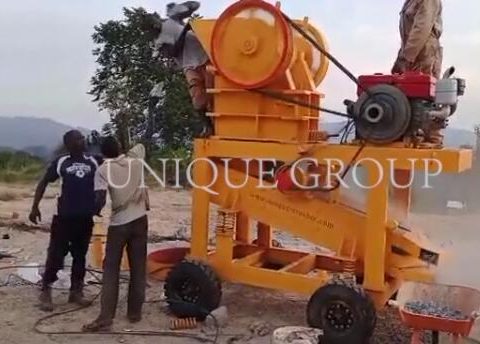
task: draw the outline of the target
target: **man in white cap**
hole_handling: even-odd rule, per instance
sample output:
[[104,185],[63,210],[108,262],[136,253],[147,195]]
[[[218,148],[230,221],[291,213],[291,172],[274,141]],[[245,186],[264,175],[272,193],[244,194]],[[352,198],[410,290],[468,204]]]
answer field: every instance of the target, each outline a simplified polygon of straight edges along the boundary
[[[179,4],[175,3],[168,3],[166,11],[167,19],[162,21],[160,34],[155,41],[155,45],[164,56],[169,56],[175,59],[178,66],[182,68],[187,81],[189,91],[194,109],[202,114],[206,114],[210,109],[210,101],[207,91],[208,86],[210,83],[206,67],[209,61],[208,55],[188,24],[185,24],[185,19],[191,17],[194,12],[199,9],[200,3],[196,1],[188,1]],[[203,135],[208,136],[212,130],[212,126],[209,118],[205,116],[207,121]]]

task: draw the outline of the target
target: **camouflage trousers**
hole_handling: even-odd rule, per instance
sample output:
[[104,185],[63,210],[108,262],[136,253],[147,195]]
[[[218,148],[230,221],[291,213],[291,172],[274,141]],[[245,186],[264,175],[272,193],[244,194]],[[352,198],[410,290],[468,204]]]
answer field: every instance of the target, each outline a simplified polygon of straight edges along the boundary
[[428,40],[425,46],[421,51],[417,58],[411,67],[411,70],[421,72],[425,74],[431,75],[438,79],[441,77],[442,70],[443,56],[443,49],[438,39],[432,37],[432,38]]
[[184,73],[187,83],[190,95],[194,109],[200,112],[206,112],[211,110],[212,101],[211,97],[207,94],[207,88],[212,87],[212,81],[210,76],[207,70],[206,65],[201,65],[203,66],[185,68]]
[[[441,78],[443,58],[443,49],[438,39],[433,37],[428,40],[426,44],[411,67],[410,70],[421,72],[425,74],[431,75],[437,79]],[[443,136],[441,132],[441,128],[435,123],[430,123],[425,130],[425,138],[427,142],[438,144],[443,144]]]

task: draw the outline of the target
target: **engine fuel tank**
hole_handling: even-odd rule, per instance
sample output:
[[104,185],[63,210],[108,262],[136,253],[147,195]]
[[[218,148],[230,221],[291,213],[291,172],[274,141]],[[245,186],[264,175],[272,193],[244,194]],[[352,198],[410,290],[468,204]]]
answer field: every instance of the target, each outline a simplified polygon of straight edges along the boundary
[[409,72],[402,74],[388,75],[382,74],[364,75],[359,77],[359,81],[360,85],[357,90],[357,95],[359,96],[371,87],[381,84],[386,84],[394,86],[401,90],[409,99],[414,99],[435,100],[436,83],[436,79],[433,77],[422,73],[414,72]]

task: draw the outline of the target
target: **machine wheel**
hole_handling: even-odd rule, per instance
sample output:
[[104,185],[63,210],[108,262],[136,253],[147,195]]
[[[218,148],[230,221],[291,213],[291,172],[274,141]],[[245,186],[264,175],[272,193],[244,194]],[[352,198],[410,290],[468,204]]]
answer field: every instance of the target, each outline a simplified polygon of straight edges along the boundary
[[354,106],[354,112],[356,119],[357,136],[361,139],[377,144],[386,144],[394,142],[402,138],[407,132],[410,127],[412,114],[411,106],[408,99],[398,88],[385,84],[369,87],[370,95],[364,92]]
[[[369,326],[366,328],[368,329],[367,334],[367,340],[372,336],[373,336],[376,326],[377,321],[377,317],[375,305],[372,299],[366,294],[364,294],[366,298],[367,305],[366,308],[367,314],[367,318],[369,322]],[[364,293],[363,288],[362,291]]]
[[220,281],[211,267],[201,262],[187,260],[178,264],[171,270],[166,279],[164,287],[165,295],[170,311],[176,316],[180,318],[193,317],[201,321],[205,320],[209,313],[217,308],[220,303],[222,294]]
[[309,326],[316,328],[323,329],[324,333],[324,343],[329,344],[341,344],[345,343],[358,344],[362,344],[367,343],[373,333],[376,323],[376,311],[373,302],[367,294],[359,286],[353,285],[339,281],[335,282],[320,288],[311,297],[307,307],[307,319]]
[[366,299],[369,304],[367,308],[368,311],[370,312],[368,317],[371,321],[370,326],[370,335],[373,335],[373,333],[376,327],[377,318],[375,305],[372,299],[367,295],[363,289],[364,288],[358,287],[363,284],[363,276],[361,277],[357,277],[356,281],[358,285],[352,286],[357,289],[360,294],[365,295]]

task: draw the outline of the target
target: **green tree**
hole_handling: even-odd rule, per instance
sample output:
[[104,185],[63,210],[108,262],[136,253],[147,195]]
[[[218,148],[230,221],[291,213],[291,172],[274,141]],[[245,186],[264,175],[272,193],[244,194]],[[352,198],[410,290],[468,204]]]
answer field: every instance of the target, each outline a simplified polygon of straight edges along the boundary
[[[98,67],[91,81],[92,87],[90,93],[101,110],[107,111],[110,116],[110,123],[104,128],[106,132],[117,135],[123,149],[127,150],[131,140],[144,143],[149,154],[156,148],[176,150],[181,147],[189,147],[195,134],[200,129],[201,117],[193,111],[185,80],[181,71],[175,69],[173,61],[162,56],[155,57],[153,42],[160,31],[161,19],[156,13],[150,14],[142,8],[123,9],[124,18],[120,20],[113,20],[97,25],[92,38],[97,47],[93,51]],[[154,86],[163,83],[164,95],[157,104],[153,103],[150,94]]]

